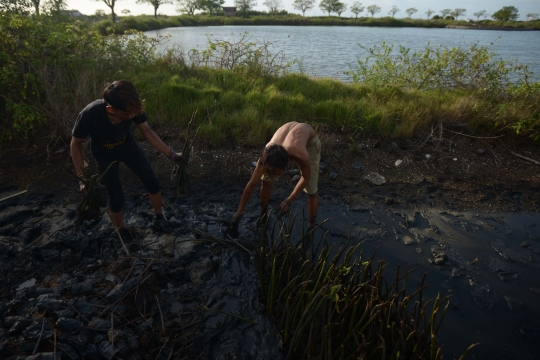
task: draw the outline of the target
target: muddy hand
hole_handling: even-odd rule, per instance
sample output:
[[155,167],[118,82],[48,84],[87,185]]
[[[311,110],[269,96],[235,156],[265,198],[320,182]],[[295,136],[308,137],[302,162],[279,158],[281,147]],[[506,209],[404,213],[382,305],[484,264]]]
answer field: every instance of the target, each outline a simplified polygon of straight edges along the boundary
[[239,226],[239,223],[243,216],[243,212],[241,213],[236,213],[233,218],[230,225],[230,228],[234,230],[237,230]]
[[279,216],[280,217],[289,213],[291,207],[291,203],[286,200],[284,200],[279,206],[280,209]]
[[180,163],[187,164],[188,162],[188,160],[184,157],[183,157],[182,153],[175,153],[173,156],[173,161]]

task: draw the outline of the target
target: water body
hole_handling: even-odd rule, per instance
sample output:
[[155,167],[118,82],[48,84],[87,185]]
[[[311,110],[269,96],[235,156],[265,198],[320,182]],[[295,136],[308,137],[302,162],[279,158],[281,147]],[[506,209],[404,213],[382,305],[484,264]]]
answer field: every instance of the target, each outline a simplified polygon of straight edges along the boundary
[[[311,26],[210,26],[208,27],[184,27],[161,29],[144,33],[150,36],[163,35],[171,35],[169,41],[162,46],[162,50],[175,44],[186,50],[193,49],[203,50],[207,48],[207,36],[212,35],[215,39],[233,41],[239,39],[243,33],[248,32],[251,37],[260,41],[275,41],[274,48],[275,52],[282,50],[289,61],[294,59],[301,60],[301,70],[308,75],[316,77],[330,77],[349,82],[351,77],[342,73],[356,67],[357,61],[366,57],[366,52],[359,47],[358,43],[368,47],[373,47],[383,42],[394,44],[396,48],[402,45],[415,51],[424,49],[426,45],[449,47],[466,47],[475,42],[488,47],[492,42],[491,50],[502,58],[508,60],[517,58],[522,64],[528,64],[537,77],[540,76],[540,31],[467,30],[463,29],[397,28],[369,27]],[[300,71],[300,67],[296,65],[293,71]]]

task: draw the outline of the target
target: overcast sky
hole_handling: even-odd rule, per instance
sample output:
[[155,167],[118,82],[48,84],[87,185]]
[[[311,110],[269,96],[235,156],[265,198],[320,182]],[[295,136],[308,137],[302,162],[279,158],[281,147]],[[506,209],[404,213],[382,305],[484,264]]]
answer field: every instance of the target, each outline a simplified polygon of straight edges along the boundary
[[[367,6],[375,4],[381,7],[381,11],[375,17],[387,16],[389,11],[394,4],[401,10],[396,14],[396,18],[402,18],[407,17],[405,10],[409,8],[415,8],[419,11],[411,17],[416,18],[426,18],[425,12],[430,9],[434,11],[438,15],[440,10],[447,9],[462,8],[466,9],[466,14],[462,19],[470,18],[477,19],[472,14],[478,11],[486,10],[488,14],[492,14],[503,7],[511,5],[517,7],[519,11],[519,20],[526,20],[527,13],[533,13],[540,14],[540,0],[455,0],[451,1],[445,0],[359,0],[363,5]],[[110,10],[102,0],[67,0],[68,9],[78,10],[82,13],[88,15],[94,14],[100,8],[110,14]],[[153,6],[146,4],[137,4],[136,0],[116,0],[115,12],[120,15],[122,10],[128,9],[132,15],[148,14],[153,15],[154,10]],[[176,11],[176,5],[167,4],[159,7],[158,14],[169,15],[179,15]],[[306,16],[325,15],[318,6],[321,0],[316,0],[316,6],[312,9],[306,12]],[[302,13],[291,8],[294,0],[282,0],[284,7],[288,12],[301,14]],[[269,9],[261,4],[266,0],[256,0],[258,5],[254,9],[263,11]],[[234,0],[225,0],[224,6],[234,6]],[[343,17],[355,17],[349,10],[341,15]],[[341,0],[350,7],[356,0]],[[370,15],[365,12],[360,15],[366,16]]]

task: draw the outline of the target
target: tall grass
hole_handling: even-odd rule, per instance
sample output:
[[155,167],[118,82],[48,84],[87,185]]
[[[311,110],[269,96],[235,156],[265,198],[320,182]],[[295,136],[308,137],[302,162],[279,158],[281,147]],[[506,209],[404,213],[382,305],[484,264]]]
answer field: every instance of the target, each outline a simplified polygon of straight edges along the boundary
[[[437,340],[437,334],[443,322],[448,305],[448,298],[438,296],[434,299],[427,299],[423,296],[425,273],[420,284],[410,284],[408,275],[416,269],[407,269],[402,273],[399,268],[391,279],[385,274],[386,262],[382,260],[375,261],[375,255],[365,259],[361,252],[361,243],[354,244],[354,238],[338,249],[329,244],[325,235],[318,241],[313,242],[313,231],[300,233],[298,244],[293,244],[293,239],[298,229],[293,229],[294,219],[287,224],[277,221],[270,230],[268,220],[260,229],[258,253],[258,271],[260,280],[261,300],[267,312],[274,317],[289,359],[442,359],[441,348]],[[324,244],[320,251],[312,250],[315,243]],[[464,358],[473,345],[459,359]]]
[[[198,53],[177,49],[159,56],[153,51],[160,40],[149,38],[140,33],[133,33],[129,36],[112,35],[106,38],[91,30],[88,24],[56,22],[46,18],[30,18],[3,14],[0,19],[4,37],[0,37],[0,59],[3,65],[0,74],[0,147],[21,146],[54,147],[56,143],[69,141],[70,132],[77,114],[86,104],[100,97],[104,83],[123,78],[133,81],[141,92],[152,125],[186,127],[193,113],[197,113],[196,121],[200,128],[198,139],[213,146],[234,145],[259,145],[265,142],[281,124],[291,121],[308,122],[320,128],[347,133],[362,131],[366,133],[396,137],[409,137],[443,121],[446,126],[459,126],[459,130],[480,135],[506,134],[510,137],[532,137],[538,139],[540,132],[540,83],[530,79],[516,86],[500,77],[497,68],[481,62],[466,62],[463,51],[452,49],[454,72],[462,74],[475,74],[482,80],[465,86],[462,80],[430,82],[430,86],[415,86],[424,82],[415,69],[437,69],[437,61],[430,61],[429,66],[407,60],[413,67],[409,68],[392,63],[396,58],[383,51],[383,66],[369,67],[365,63],[351,75],[356,82],[346,83],[330,79],[315,79],[291,72],[291,65],[271,51],[271,44],[248,41],[231,42],[209,39],[214,51]],[[490,59],[482,49],[472,47],[473,58]],[[471,71],[469,67],[479,63],[485,72]],[[198,57],[199,61],[187,63],[186,56]],[[508,68],[502,64],[499,71],[506,76]],[[495,87],[482,73],[494,79]],[[392,74],[392,81],[381,81]],[[407,76],[407,71],[413,71],[416,76]],[[514,66],[524,72],[518,63]],[[446,86],[454,83],[460,86]]]

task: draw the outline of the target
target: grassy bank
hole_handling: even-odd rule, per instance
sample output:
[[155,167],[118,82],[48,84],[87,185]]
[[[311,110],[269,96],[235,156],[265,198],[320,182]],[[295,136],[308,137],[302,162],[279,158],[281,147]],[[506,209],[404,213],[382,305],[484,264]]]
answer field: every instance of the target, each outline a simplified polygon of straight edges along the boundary
[[[112,36],[105,39],[84,23],[63,23],[48,18],[6,17],[2,19],[2,36],[0,42],[0,58],[4,66],[0,75],[0,139],[3,150],[16,146],[52,149],[68,142],[73,123],[79,111],[89,102],[100,97],[104,83],[120,78],[131,79],[141,91],[152,125],[177,126],[180,132],[196,110],[200,129],[199,140],[213,146],[236,145],[261,146],[281,124],[290,121],[308,122],[319,128],[351,134],[365,133],[393,137],[411,137],[439,124],[473,135],[488,136],[504,134],[509,138],[537,139],[540,131],[540,83],[528,77],[522,65],[497,62],[487,49],[477,47],[447,51],[431,49],[417,55],[406,52],[400,57],[389,56],[388,47],[372,50],[371,57],[378,59],[374,65],[368,59],[350,73],[352,84],[329,79],[313,79],[300,74],[290,73],[291,65],[280,61],[281,57],[270,52],[268,44],[251,43],[247,38],[234,44],[213,39],[214,52],[190,52],[191,63],[186,63],[187,51],[172,52],[160,57],[154,51],[157,40],[139,34],[130,37]],[[517,83],[509,82],[508,77],[512,72],[525,78]]]
[[506,22],[485,20],[477,22],[468,22],[461,20],[439,19],[417,19],[385,17],[372,18],[370,17],[350,18],[331,16],[303,17],[295,14],[279,15],[252,15],[245,18],[239,17],[211,16],[204,14],[196,15],[164,16],[155,17],[146,15],[123,17],[114,24],[109,20],[99,21],[93,25],[101,34],[106,35],[113,29],[117,33],[122,33],[127,30],[132,29],[146,31],[172,27],[200,26],[249,25],[304,26],[360,26],[383,27],[415,27],[432,28],[461,27],[485,29],[510,29],[521,30],[525,29],[540,30],[540,21],[518,22]]

